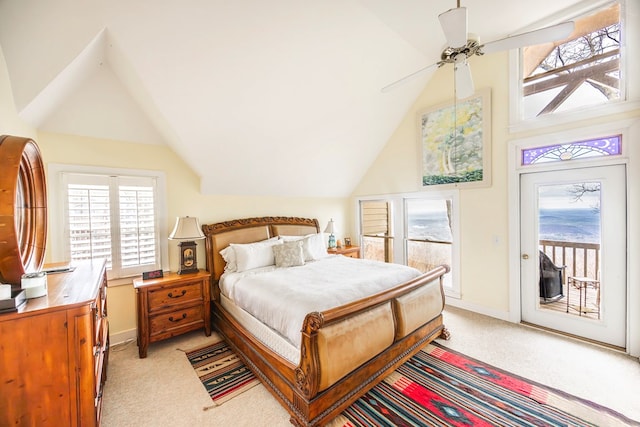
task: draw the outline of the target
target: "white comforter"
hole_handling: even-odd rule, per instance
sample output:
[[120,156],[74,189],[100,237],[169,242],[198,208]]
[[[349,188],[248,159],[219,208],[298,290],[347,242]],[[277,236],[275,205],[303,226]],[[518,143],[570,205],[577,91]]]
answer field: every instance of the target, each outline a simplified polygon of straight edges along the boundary
[[402,265],[385,263],[339,256],[331,256],[317,261],[309,262],[302,266],[285,268],[267,267],[241,272],[226,273],[221,277],[220,284],[221,292],[243,309],[280,334],[298,348],[300,347],[302,323],[306,315],[311,312],[324,310],[351,302],[407,281],[422,274],[418,270]]

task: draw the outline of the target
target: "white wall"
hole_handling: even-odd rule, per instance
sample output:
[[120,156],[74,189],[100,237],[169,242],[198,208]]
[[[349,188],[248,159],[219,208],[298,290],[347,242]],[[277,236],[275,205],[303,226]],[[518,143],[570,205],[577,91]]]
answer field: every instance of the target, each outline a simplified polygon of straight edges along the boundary
[[14,100],[5,60],[1,45],[0,48],[0,134],[14,135],[26,137],[34,139],[36,135],[36,131],[24,123],[19,117],[14,104]]

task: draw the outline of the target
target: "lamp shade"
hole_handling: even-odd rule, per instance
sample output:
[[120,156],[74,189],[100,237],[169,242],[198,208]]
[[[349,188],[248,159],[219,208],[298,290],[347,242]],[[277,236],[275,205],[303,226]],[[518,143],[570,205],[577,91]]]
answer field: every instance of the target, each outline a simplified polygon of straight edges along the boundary
[[333,234],[335,233],[335,229],[334,220],[332,219],[330,219],[324,231],[326,233]]
[[187,216],[185,217],[178,217],[173,230],[168,237],[171,240],[192,241],[206,238],[202,232],[201,227],[197,218]]

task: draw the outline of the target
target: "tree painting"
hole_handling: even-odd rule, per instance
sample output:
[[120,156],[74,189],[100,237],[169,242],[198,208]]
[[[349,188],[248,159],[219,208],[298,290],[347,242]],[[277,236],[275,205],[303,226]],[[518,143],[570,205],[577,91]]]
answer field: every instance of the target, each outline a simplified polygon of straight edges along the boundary
[[484,169],[484,152],[483,99],[481,95],[465,101],[424,113],[420,118],[421,143],[422,151],[422,185],[426,186],[442,184],[450,184],[483,181]]

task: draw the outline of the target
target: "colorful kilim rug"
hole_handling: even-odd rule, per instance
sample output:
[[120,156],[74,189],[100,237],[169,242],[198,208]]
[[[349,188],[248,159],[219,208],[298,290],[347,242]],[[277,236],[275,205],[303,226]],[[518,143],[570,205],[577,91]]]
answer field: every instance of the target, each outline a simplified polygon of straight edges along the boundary
[[[554,389],[535,383],[446,348],[432,342],[358,400],[330,423],[330,427],[383,426],[620,426],[640,426],[637,422],[609,409]],[[248,382],[252,375],[241,369],[242,364],[236,359],[232,366],[202,382],[211,394],[224,394],[226,390],[234,389],[236,395],[244,382]],[[186,353],[191,361],[191,354],[198,353],[200,360],[212,348],[218,348],[212,353],[225,351],[227,355],[232,354],[222,342],[206,348]],[[211,388],[221,387],[222,392],[212,392]],[[235,371],[243,380],[236,380]],[[228,380],[231,386],[223,386]]]
[[239,358],[227,345],[223,340],[217,343],[186,352],[187,358],[215,404],[219,405],[242,393],[260,383],[259,381]]

